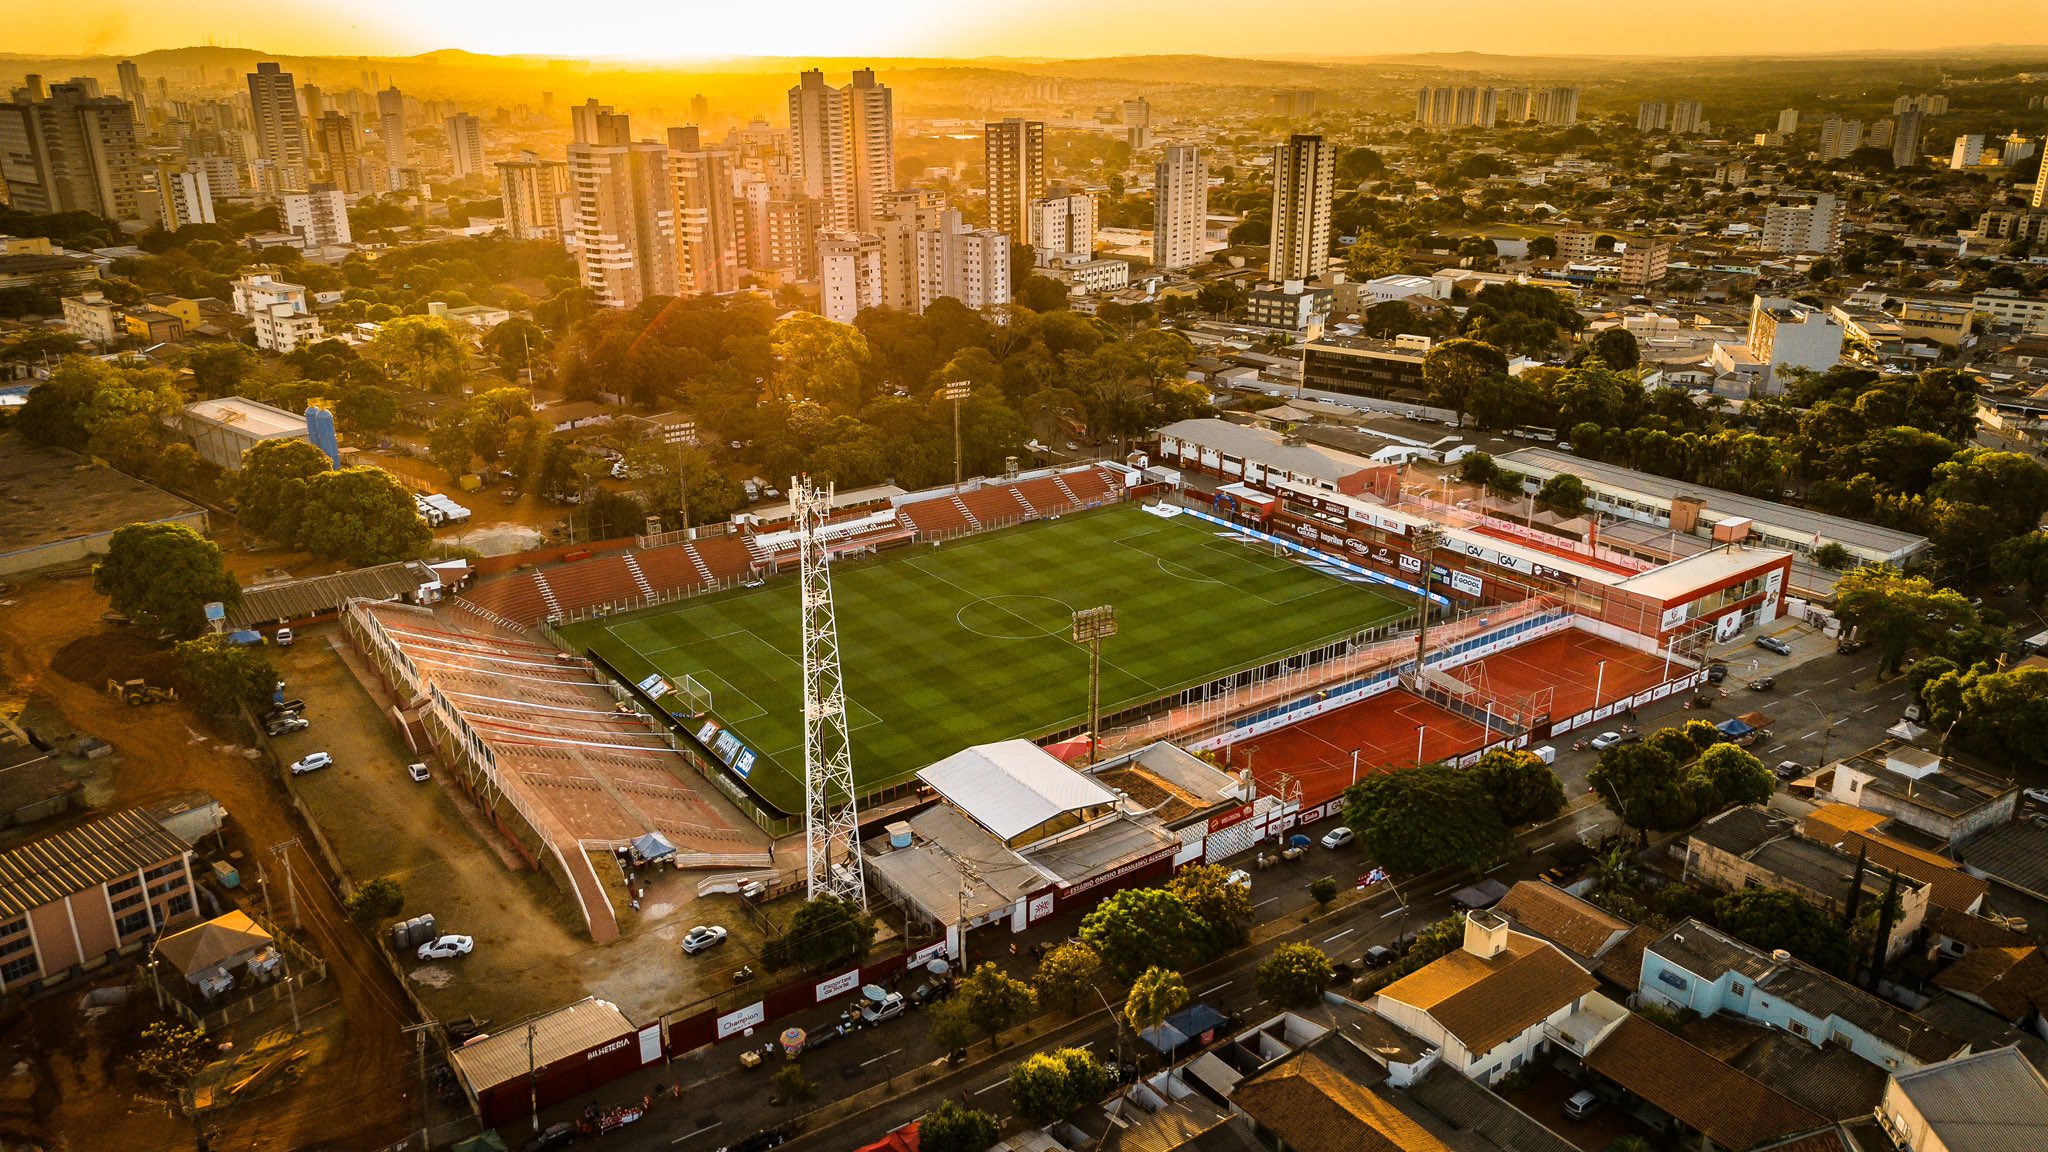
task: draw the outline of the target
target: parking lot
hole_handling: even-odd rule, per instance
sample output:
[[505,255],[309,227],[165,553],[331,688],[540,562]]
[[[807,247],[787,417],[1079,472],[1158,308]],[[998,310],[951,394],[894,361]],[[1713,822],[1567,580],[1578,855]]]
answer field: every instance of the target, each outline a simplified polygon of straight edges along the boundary
[[[696,897],[694,874],[665,871],[651,886],[638,915],[622,909],[623,939],[604,946],[592,945],[569,895],[541,874],[526,868],[451,784],[442,765],[430,762],[430,781],[410,780],[405,767],[416,760],[385,709],[345,663],[338,626],[303,629],[295,646],[272,651],[291,696],[305,700],[310,729],[274,741],[279,758],[288,762],[317,750],[333,754],[334,766],[296,777],[290,782],[354,883],[389,875],[405,888],[404,916],[435,914],[438,932],[473,936],[475,952],[454,960],[422,962],[407,955],[401,964],[415,992],[442,1020],[468,1015],[503,1023],[593,994],[611,1001],[639,1020],[731,984],[730,970],[755,957],[763,934],[759,922],[728,896]],[[697,922],[728,926],[732,939],[698,958],[682,956],[680,938]]]

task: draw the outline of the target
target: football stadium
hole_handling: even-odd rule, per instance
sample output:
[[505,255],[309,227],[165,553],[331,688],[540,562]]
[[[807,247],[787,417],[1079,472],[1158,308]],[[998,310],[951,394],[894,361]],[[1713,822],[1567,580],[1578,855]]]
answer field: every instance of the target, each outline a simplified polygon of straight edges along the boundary
[[[1398,590],[1324,566],[1310,566],[1274,548],[1189,516],[1162,516],[1129,502],[834,562],[834,594],[856,777],[864,796],[910,781],[917,769],[969,745],[1013,737],[1042,738],[1086,728],[1089,655],[1069,637],[1074,611],[1113,605],[1119,632],[1103,644],[1101,706],[1105,729],[1116,714],[1155,705],[1244,671],[1281,664],[1305,653],[1377,638],[1413,612]],[[732,768],[760,800],[788,814],[803,811],[799,584],[786,568],[785,575],[644,610],[558,626],[557,637],[575,651],[592,653],[623,680],[660,692],[659,702]]]

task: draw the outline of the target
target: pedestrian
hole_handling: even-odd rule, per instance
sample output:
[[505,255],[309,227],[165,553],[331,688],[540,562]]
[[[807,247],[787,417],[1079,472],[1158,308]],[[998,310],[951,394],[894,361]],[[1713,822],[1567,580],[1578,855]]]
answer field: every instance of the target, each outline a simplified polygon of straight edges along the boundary
[[636,898],[629,902],[631,910],[638,912],[640,909],[640,901]]

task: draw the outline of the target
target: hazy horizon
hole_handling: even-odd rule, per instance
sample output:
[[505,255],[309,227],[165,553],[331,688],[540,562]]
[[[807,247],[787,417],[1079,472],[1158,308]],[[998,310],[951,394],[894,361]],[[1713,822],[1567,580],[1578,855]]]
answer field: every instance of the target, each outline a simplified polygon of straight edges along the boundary
[[652,63],[756,57],[857,56],[1024,60],[1173,55],[1316,59],[1466,52],[1521,57],[1757,57],[1876,53],[1925,54],[2001,47],[1986,35],[1998,29],[2005,44],[2048,44],[2048,7],[2039,0],[1963,0],[1944,9],[1941,28],[1970,30],[1968,45],[1927,45],[1927,8],[1899,0],[1813,0],[1795,6],[1761,0],[1727,0],[1681,28],[1614,0],[1573,0],[1532,9],[1504,0],[1471,0],[1452,21],[1430,11],[1314,0],[1287,20],[1247,19],[1245,6],[1214,0],[1147,0],[1111,8],[1072,0],[985,4],[971,9],[937,0],[900,0],[866,7],[795,0],[768,20],[754,7],[661,4],[650,0],[586,0],[572,9],[539,0],[450,0],[430,7],[402,0],[358,0],[344,8],[298,0],[256,5],[240,0],[195,0],[173,9],[132,0],[107,0],[86,10],[8,0],[9,53],[18,56],[126,55],[199,46],[242,48],[281,55],[402,57],[443,50]]

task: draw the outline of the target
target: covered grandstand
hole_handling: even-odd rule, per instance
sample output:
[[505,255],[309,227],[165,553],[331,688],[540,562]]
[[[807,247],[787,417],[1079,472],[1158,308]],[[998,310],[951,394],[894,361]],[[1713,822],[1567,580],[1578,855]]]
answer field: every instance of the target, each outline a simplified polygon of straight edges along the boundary
[[403,720],[460,770],[462,784],[527,856],[542,867],[558,870],[574,892],[595,941],[612,940],[620,931],[599,865],[643,834],[657,831],[676,847],[676,867],[760,867],[773,863],[767,837],[703,782],[667,732],[617,698],[586,662],[511,633],[481,615],[460,608],[440,614],[407,605],[356,601],[344,615],[347,632],[402,703]]

